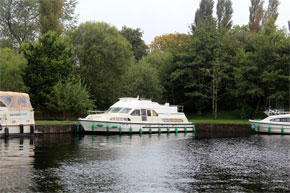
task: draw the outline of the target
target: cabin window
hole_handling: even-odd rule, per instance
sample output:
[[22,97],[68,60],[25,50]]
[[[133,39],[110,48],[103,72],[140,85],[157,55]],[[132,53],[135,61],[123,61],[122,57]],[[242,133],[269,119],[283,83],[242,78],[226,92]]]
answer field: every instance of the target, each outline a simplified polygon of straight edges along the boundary
[[15,104],[13,98],[10,96],[1,96],[0,99],[6,106],[11,107],[15,107]]
[[114,108],[109,112],[112,113],[117,113],[122,109],[120,108]]
[[147,110],[147,116],[151,116],[151,110]]
[[129,108],[124,108],[119,112],[123,114],[127,114],[133,109]]
[[276,122],[280,122],[280,118],[275,118],[277,119],[272,119],[269,121]]
[[290,122],[290,118],[278,118],[274,119],[272,119],[269,121],[276,122]]
[[140,116],[140,110],[139,109],[135,109],[131,114],[133,116]]
[[18,98],[18,103],[19,107],[30,107],[30,103],[28,99],[29,98],[23,97],[18,97],[17,100]]
[[110,120],[115,121],[131,121],[131,119],[129,118],[116,117],[112,117],[111,119],[110,117]]
[[280,122],[289,122],[290,119],[288,118],[282,118],[281,117]]
[[152,115],[154,116],[158,116],[158,113],[154,110],[152,110]]
[[163,119],[163,122],[183,122],[183,120],[181,119]]
[[142,116],[146,116],[146,109],[141,109],[141,114]]

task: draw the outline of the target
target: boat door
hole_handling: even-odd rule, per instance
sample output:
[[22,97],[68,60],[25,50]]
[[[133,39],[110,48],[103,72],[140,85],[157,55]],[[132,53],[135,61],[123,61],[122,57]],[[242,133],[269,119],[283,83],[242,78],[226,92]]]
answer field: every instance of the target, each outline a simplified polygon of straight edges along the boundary
[[147,118],[146,109],[141,109],[141,117],[142,121],[147,121]]
[[147,121],[149,122],[153,122],[152,115],[151,114],[151,110],[149,109],[147,109]]

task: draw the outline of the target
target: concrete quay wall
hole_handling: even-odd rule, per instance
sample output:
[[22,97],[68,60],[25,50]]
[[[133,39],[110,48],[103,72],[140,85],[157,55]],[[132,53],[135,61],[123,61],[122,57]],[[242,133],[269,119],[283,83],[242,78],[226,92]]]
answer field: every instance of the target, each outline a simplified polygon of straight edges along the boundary
[[[255,130],[251,130],[250,124],[227,124],[207,123],[196,123],[195,125],[196,129],[196,133],[208,134],[219,135],[219,134],[223,135],[227,134],[232,135],[248,135],[255,134]],[[45,134],[69,133],[78,133],[77,124],[72,123],[70,124],[37,124],[36,127],[36,131]]]
[[251,129],[251,128],[250,124],[230,124],[212,123],[196,123],[195,125],[197,131],[209,133],[220,133],[239,134],[243,134],[248,135],[255,134],[256,132],[255,130]]
[[61,123],[57,124],[36,124],[35,128],[36,132],[42,133],[45,134],[57,134],[72,133],[76,133],[77,131],[77,124],[73,123]]

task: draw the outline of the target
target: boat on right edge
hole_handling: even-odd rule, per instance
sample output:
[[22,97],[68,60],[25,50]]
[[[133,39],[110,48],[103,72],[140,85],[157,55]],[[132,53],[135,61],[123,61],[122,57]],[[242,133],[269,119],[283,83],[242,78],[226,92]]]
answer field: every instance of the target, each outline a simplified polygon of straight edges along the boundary
[[289,114],[285,114],[273,115],[269,116],[262,120],[249,120],[252,129],[254,129],[259,133],[263,133],[282,134],[290,134],[290,114],[288,113]]

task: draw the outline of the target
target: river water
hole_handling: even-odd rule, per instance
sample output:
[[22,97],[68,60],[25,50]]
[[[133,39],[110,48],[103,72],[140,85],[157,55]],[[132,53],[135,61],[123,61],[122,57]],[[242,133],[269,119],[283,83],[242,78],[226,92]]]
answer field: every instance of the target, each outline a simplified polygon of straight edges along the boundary
[[88,135],[84,136],[70,135],[42,135],[29,138],[11,138],[7,140],[0,138],[0,192],[290,192],[290,136],[272,135],[256,135],[241,137],[216,137],[189,133],[185,134],[179,133],[178,135],[172,134],[151,135],[115,136],[98,136]]

